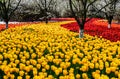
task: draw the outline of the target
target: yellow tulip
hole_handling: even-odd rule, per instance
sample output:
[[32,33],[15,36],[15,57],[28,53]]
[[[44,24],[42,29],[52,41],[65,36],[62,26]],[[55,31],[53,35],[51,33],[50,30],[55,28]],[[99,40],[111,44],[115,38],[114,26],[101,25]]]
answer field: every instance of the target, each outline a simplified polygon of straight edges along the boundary
[[42,67],[40,66],[42,65],[38,64],[36,65],[37,69],[40,69]]
[[113,72],[115,72],[117,68],[115,67],[110,67],[110,70]]
[[77,74],[76,77],[76,79],[80,79],[81,75],[80,77],[80,74]]
[[111,73],[111,69],[110,68],[106,68],[106,73],[109,74]]
[[87,71],[88,71],[88,67],[87,66],[83,66],[79,69],[84,72]]
[[67,75],[68,73],[68,72],[65,68],[63,71],[63,75]]
[[30,79],[30,76],[28,75],[25,76],[26,79]]
[[30,65],[30,61],[27,60],[26,63],[26,65]]
[[82,76],[83,79],[88,79],[88,77],[86,73],[83,73]]
[[94,68],[94,64],[92,63],[89,64],[89,65],[92,70]]
[[46,72],[46,69],[42,68],[42,72]]
[[48,70],[50,69],[50,66],[49,65],[45,65],[45,69]]
[[15,60],[15,64],[19,64],[21,62],[19,60]]
[[0,61],[3,60],[3,55],[0,54]]
[[27,66],[23,69],[27,72],[30,72],[31,68],[30,70],[30,66]]
[[2,63],[2,61],[0,61],[0,66]]
[[55,74],[58,75],[60,74],[59,70],[55,70]]
[[53,76],[52,75],[48,75],[48,77],[49,79],[53,79]]
[[34,53],[32,53],[31,56],[32,59],[36,58],[37,55]]
[[19,71],[19,75],[22,76],[24,75],[24,71]]
[[4,79],[9,79],[8,76],[4,75],[3,78]]
[[10,79],[14,79],[15,77],[12,73],[10,76]]

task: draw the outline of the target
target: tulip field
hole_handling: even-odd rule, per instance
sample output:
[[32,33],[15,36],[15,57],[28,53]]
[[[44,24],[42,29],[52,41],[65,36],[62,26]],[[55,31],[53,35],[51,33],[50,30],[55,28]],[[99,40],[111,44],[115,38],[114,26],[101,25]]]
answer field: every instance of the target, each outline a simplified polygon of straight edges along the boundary
[[[0,32],[0,79],[120,79],[120,29],[119,24],[116,24],[112,25],[112,28],[108,29],[106,25],[106,21],[101,21],[101,19],[95,19],[95,18],[88,22],[85,26],[85,34],[84,38],[79,39],[79,34],[77,33],[79,29],[78,25],[73,21],[75,20],[67,21],[51,22],[47,24],[41,22],[39,23],[25,23],[9,25],[9,27],[13,27],[15,28],[10,28]],[[4,26],[0,26],[1,29],[4,29]],[[102,22],[101,24],[99,23]]]
[[[120,24],[116,24],[114,23],[110,26],[112,26],[111,29],[108,29],[107,27],[108,25],[107,20],[102,20],[97,18],[93,18],[93,19],[86,23],[85,28],[84,29],[86,34],[88,34],[92,36],[98,36],[98,37],[102,36],[102,37],[111,41],[114,41],[115,42],[120,40]],[[71,22],[69,23],[60,25],[63,27],[75,32],[79,32],[79,27],[76,22]]]

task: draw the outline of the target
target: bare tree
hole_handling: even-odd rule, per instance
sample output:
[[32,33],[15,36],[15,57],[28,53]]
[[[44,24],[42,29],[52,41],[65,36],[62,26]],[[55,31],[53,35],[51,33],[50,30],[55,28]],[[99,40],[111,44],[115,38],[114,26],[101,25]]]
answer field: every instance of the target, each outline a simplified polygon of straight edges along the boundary
[[116,19],[118,22],[116,23],[120,24],[120,11],[117,11],[116,15]]
[[21,3],[23,2],[21,2],[17,10],[14,12],[15,16],[12,16],[13,21],[15,19],[16,19],[20,21],[38,21],[39,17],[39,13],[38,9],[40,9],[36,7],[34,3],[30,2],[29,3],[27,2]]
[[[108,6],[101,10],[100,12],[104,13],[106,18],[108,21],[108,28],[111,28],[111,24],[114,16],[115,16],[117,11],[116,12],[117,6],[117,5],[119,2],[119,0],[101,0],[103,1],[98,3],[98,4],[92,6],[97,10],[98,10],[98,8],[102,7],[108,4],[109,4]],[[110,4],[108,3],[112,3]],[[103,2],[104,2],[104,3],[103,4]]]
[[21,1],[22,0],[18,0],[16,4],[16,1],[14,0],[0,0],[0,15],[6,24],[6,30],[8,27],[8,23],[11,17],[14,12],[18,7]]
[[55,11],[56,9],[57,4],[57,0],[36,0],[37,5],[39,8],[41,15],[43,15],[44,18],[46,23],[48,23],[49,18],[51,15],[51,11]]
[[64,6],[64,11],[62,16],[65,17],[73,17],[72,13],[70,9],[69,2],[67,0],[65,1],[64,2],[65,5],[61,5]]
[[[100,0],[69,0],[69,2],[70,8],[72,13],[80,28],[79,35],[80,38],[83,38],[84,36],[84,27],[86,23],[92,19],[92,17],[93,17],[100,11],[106,7],[110,4],[112,3],[109,3],[102,7],[96,12],[94,12],[94,13],[90,15],[89,13],[90,9],[90,7],[98,1]],[[88,19],[88,14],[90,16]]]

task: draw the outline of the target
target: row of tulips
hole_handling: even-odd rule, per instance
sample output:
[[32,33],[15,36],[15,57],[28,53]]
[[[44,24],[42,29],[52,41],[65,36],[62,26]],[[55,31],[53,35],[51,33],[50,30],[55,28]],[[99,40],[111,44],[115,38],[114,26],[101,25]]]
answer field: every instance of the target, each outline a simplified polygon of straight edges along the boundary
[[56,23],[58,22],[54,23],[50,23],[46,25],[46,24],[42,23],[38,24],[26,25],[22,27],[20,27],[10,28],[4,31],[0,32],[0,79],[116,79],[116,78],[120,79],[120,42],[111,42],[108,40],[101,38],[90,36],[86,34],[84,38],[83,39],[79,39],[78,37],[78,33],[71,32],[68,30],[60,26],[61,24],[65,24],[67,22],[62,22]]
[[[19,26],[27,25],[36,24],[40,22],[19,22],[17,23],[11,23],[7,26],[10,28],[13,28]],[[6,24],[5,26],[5,24],[0,24],[0,31],[5,29]]]
[[[120,39],[120,26],[119,28],[120,25],[118,24],[112,24],[112,28],[108,29],[107,26],[107,22],[105,21],[100,21],[102,22],[98,21],[101,19],[94,19],[96,18],[93,19],[90,21],[86,23],[85,28],[84,27],[85,33],[86,33],[90,35],[95,36],[95,35],[99,37],[102,36],[102,37],[111,41],[119,41]],[[76,22],[72,22],[67,24],[62,24],[61,26],[68,29],[72,31],[79,32],[79,27],[77,23]]]
[[51,18],[51,21],[74,21],[76,19],[72,18]]
[[[101,19],[103,20],[98,20],[94,21],[93,25],[94,24],[99,26],[100,25],[105,27],[108,26],[108,22],[109,21],[105,20]],[[117,22],[113,20],[112,25],[111,23],[112,28],[117,28],[115,27],[120,28],[120,24],[117,23]]]
[[[25,25],[26,24],[9,24],[9,28],[13,28],[13,27]],[[0,30],[4,30],[5,28],[5,24],[0,24]]]

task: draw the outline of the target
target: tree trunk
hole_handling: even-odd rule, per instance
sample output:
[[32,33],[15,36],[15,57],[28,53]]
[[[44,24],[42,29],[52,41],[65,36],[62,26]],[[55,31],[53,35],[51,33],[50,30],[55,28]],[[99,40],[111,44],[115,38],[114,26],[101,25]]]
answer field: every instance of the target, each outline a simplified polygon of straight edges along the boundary
[[79,38],[84,38],[84,25],[86,24],[81,24],[79,20],[76,20],[78,25],[79,25]]
[[108,21],[108,28],[111,28],[111,24],[113,19],[113,16],[109,16]]
[[6,23],[6,29],[8,29],[8,22],[4,22]]
[[120,20],[118,20],[118,24],[120,24]]
[[46,17],[45,22],[47,25],[48,23],[48,19]]
[[108,29],[112,28],[111,27],[111,24],[108,24]]
[[79,38],[83,38],[84,36],[84,29],[79,29]]
[[48,23],[48,19],[46,14],[45,16],[45,21],[46,25]]

